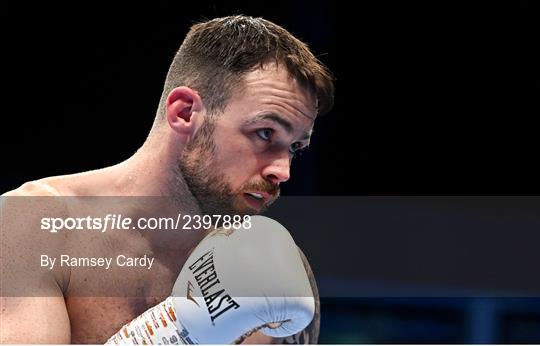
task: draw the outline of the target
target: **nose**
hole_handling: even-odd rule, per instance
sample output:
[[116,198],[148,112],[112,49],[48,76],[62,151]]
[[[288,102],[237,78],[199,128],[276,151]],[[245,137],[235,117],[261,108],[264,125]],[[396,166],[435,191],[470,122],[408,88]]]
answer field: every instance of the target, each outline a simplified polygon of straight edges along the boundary
[[265,179],[270,182],[276,185],[281,184],[279,183],[286,182],[290,177],[290,159],[288,155],[285,157],[281,157],[272,161],[264,168],[262,174]]

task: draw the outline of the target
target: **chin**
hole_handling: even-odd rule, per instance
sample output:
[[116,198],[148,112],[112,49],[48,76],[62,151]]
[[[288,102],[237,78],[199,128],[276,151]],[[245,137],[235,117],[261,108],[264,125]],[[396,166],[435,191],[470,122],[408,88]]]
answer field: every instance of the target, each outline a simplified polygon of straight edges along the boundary
[[264,210],[264,208],[258,208],[248,205],[243,199],[243,197],[237,197],[234,201],[232,208],[234,212],[234,214],[243,216],[246,215],[254,215],[261,214]]

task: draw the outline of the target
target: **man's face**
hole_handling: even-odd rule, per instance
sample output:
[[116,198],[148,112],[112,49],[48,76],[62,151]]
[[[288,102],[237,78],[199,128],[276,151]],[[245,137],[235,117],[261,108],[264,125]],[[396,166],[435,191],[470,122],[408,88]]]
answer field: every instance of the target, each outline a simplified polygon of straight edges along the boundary
[[236,88],[223,114],[219,114],[211,120],[206,120],[193,139],[187,146],[181,159],[180,168],[188,187],[197,199],[203,212],[207,214],[258,214],[279,196],[279,184],[288,180],[290,176],[290,165],[295,152],[308,146],[316,114],[315,99],[294,80],[290,78],[286,70],[273,64],[269,64],[263,69],[259,69],[247,74],[242,85]]

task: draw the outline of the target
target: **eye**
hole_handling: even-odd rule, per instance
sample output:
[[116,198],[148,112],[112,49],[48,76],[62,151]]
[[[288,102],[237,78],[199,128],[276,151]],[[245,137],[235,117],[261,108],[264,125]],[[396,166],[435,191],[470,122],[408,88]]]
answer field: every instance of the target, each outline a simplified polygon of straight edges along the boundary
[[269,141],[271,136],[273,132],[273,130],[269,128],[265,128],[263,129],[257,130],[257,134],[261,139],[265,141]]
[[303,151],[304,151],[308,148],[306,147],[302,147],[302,143],[298,142],[296,142],[292,144],[289,150],[292,156],[295,157],[301,155]]

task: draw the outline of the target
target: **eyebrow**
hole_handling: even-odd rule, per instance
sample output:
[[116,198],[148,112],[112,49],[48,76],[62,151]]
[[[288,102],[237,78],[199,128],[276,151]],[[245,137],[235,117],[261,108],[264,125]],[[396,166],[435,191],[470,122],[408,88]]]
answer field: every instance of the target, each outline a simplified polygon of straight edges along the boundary
[[[289,134],[293,134],[293,127],[291,123],[287,120],[281,116],[275,113],[272,112],[260,114],[255,117],[244,122],[245,125],[251,125],[260,121],[265,120],[269,120],[274,122],[278,124]],[[310,138],[311,134],[306,132],[302,137],[301,140],[306,140]]]

